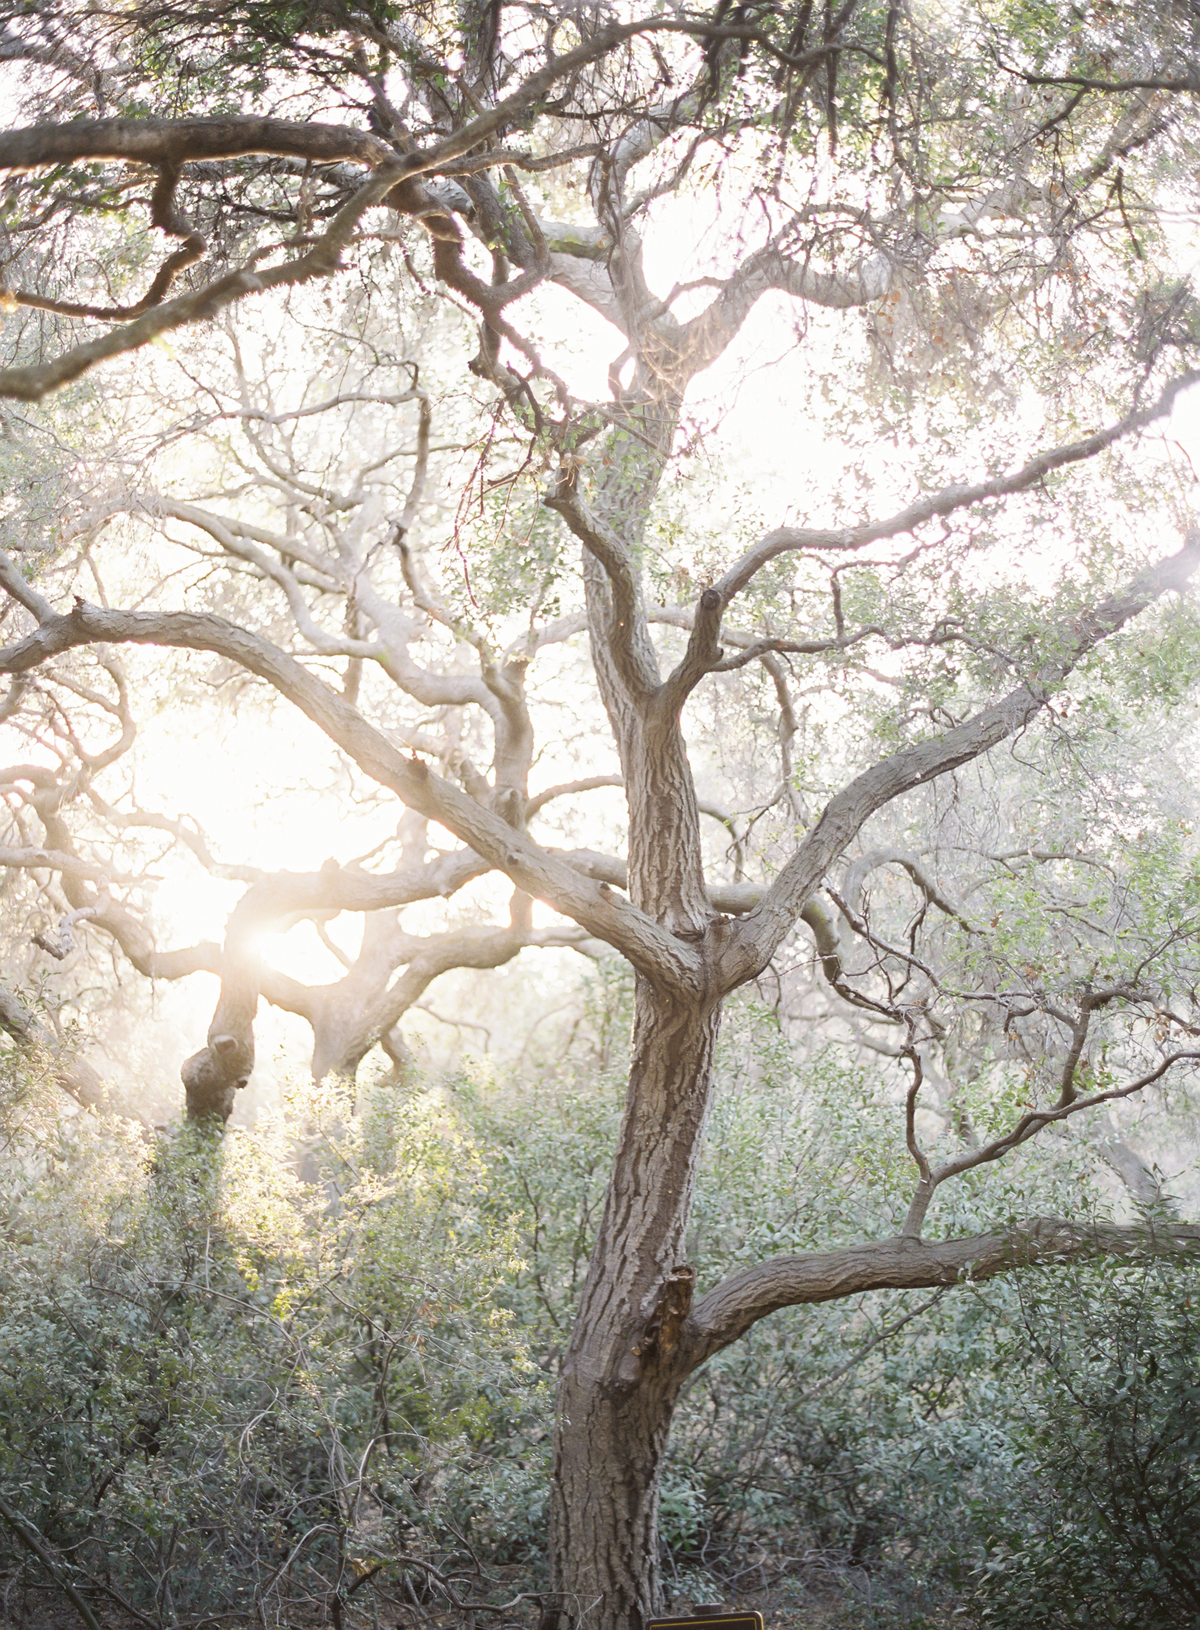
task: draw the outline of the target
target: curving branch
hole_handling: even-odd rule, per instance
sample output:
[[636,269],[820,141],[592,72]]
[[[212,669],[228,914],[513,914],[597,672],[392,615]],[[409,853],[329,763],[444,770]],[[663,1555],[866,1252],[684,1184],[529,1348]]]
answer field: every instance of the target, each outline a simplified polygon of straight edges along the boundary
[[1135,410],[1119,421],[1080,440],[1038,453],[1016,471],[977,483],[947,487],[920,500],[891,517],[841,529],[780,528],[764,536],[733,565],[715,585],[726,607],[763,567],[782,554],[804,550],[853,552],[877,541],[907,533],[930,521],[989,500],[1029,490],[1052,472],[1089,459],[1169,414],[1181,393],[1200,381],[1200,370],[1190,369],[1170,382],[1151,406]]
[[[336,271],[353,230],[367,209],[382,202],[423,221],[430,233],[439,274],[486,313],[493,327],[523,349],[522,341],[499,320],[499,309],[536,285],[551,268],[545,254],[518,279],[494,291],[474,277],[462,258],[462,234],[449,212],[422,183],[424,177],[505,163],[520,157],[496,147],[496,139],[540,105],[554,86],[643,33],[670,32],[704,38],[713,32],[703,21],[658,17],[608,25],[528,75],[514,92],[480,111],[424,151],[401,151],[376,135],[342,126],[247,115],[208,118],[79,120],[0,133],[0,170],[16,173],[83,162],[119,162],[151,165],[160,175],[152,203],[153,224],[185,241],[162,268],[145,297],[131,308],[107,308],[51,303],[69,314],[132,319],[94,340],[74,347],[48,364],[0,370],[0,395],[34,402],[106,359],[134,350],[179,326],[205,321],[250,293],[302,283]],[[262,155],[320,165],[357,164],[373,172],[305,255],[261,271],[247,265],[171,302],[162,299],[178,271],[202,257],[205,241],[178,215],[173,201],[177,180],[184,165],[242,159]],[[741,30],[737,37],[760,38],[758,31]],[[26,303],[46,304],[39,296],[25,295]]]
[[921,861],[910,853],[891,847],[873,849],[854,860],[847,866],[841,891],[851,910],[857,910],[863,886],[870,873],[885,865],[896,865],[905,871],[930,904],[934,905],[945,915],[956,921],[969,933],[977,932],[958,905],[946,895]]
[[459,969],[491,969],[504,965],[525,949],[584,948],[586,936],[582,929],[536,929],[515,925],[491,929],[461,929],[423,938],[407,956],[405,971],[375,996],[375,1000],[352,1015],[348,1029],[353,1033],[332,1038],[318,1033],[313,1062],[314,1079],[354,1067],[374,1043],[388,1036],[439,975]]
[[1086,1224],[1058,1218],[1038,1218],[992,1233],[931,1242],[899,1237],[827,1251],[778,1256],[737,1273],[700,1298],[683,1328],[678,1371],[684,1377],[747,1331],[757,1321],[782,1307],[814,1304],[881,1289],[917,1289],[977,1282],[1017,1268],[1057,1263],[1088,1255],[1200,1254],[1200,1226],[1161,1221],[1139,1225]]
[[19,289],[7,291],[17,304],[62,315],[113,321],[129,320],[160,304],[180,272],[201,259],[208,247],[206,239],[176,208],[175,195],[181,167],[167,160],[158,165],[158,180],[150,199],[151,223],[168,235],[182,240],[181,246],[165,260],[144,295],[132,305],[110,307],[82,304],[56,299]]
[[870,815],[900,795],[982,755],[1030,722],[1083,656],[1169,591],[1182,591],[1200,562],[1200,533],[1191,533],[1181,551],[1140,572],[1126,588],[1070,621],[1041,643],[1047,653],[1028,680],[1000,700],[937,737],[901,750],[861,773],[829,801],[814,827],[780,872],[759,906],[740,922],[728,926],[722,956],[726,990],[753,978],[768,962],[834,858],[843,853]]
[[630,694],[643,702],[657,690],[661,679],[645,628],[634,564],[627,546],[586,504],[578,490],[577,469],[573,466],[562,469],[554,491],[543,500],[547,508],[557,512],[605,574],[611,599],[605,633],[607,649]]
[[711,366],[734,340],[756,303],[770,291],[785,293],[802,302],[836,310],[856,309],[883,299],[895,284],[896,273],[889,261],[879,252],[865,258],[856,269],[842,272],[824,271],[812,266],[808,258],[795,259],[772,244],[750,255],[724,284],[717,298],[703,311],[683,325],[678,342],[682,370],[689,378]]
[[588,880],[435,773],[420,759],[406,757],[335,691],[266,639],[216,616],[186,612],[144,613],[101,608],[79,601],[71,613],[51,618],[26,638],[0,651],[0,672],[24,673],[63,651],[93,644],[136,643],[206,651],[221,655],[268,682],[306,715],[370,777],[397,794],[409,807],[444,826],[526,892],[542,900],[617,949],[650,978],[670,988],[693,991],[702,977],[700,954],[634,906]]
[[57,1038],[36,1017],[14,992],[0,986],[0,1028],[20,1047],[34,1058],[45,1059],[56,1083],[84,1109],[101,1107],[105,1100],[104,1082],[93,1067],[64,1048]]
[[[513,686],[494,676],[483,642],[477,635],[470,640],[480,652],[483,677],[432,671],[416,662],[409,653],[409,643],[417,631],[412,619],[375,589],[356,554],[336,564],[295,537],[279,535],[266,528],[186,502],[155,495],[137,505],[152,516],[174,518],[209,535],[226,554],[250,564],[282,591],[297,630],[312,650],[323,655],[373,661],[401,690],[426,707],[477,705],[489,714],[501,733],[512,722]],[[382,640],[331,633],[315,621],[298,576],[285,561],[301,561],[317,576],[320,593],[336,593],[382,632]],[[410,590],[416,579],[407,545],[399,544]],[[414,604],[433,616],[429,598],[414,589]],[[438,616],[462,639],[469,635],[458,621]],[[299,485],[294,475],[279,473],[291,486]],[[422,417],[427,452],[428,417]]]
[[1058,1124],[1081,1112],[1135,1095],[1160,1080],[1179,1062],[1200,1062],[1200,1050],[1181,1049],[1168,1054],[1154,1069],[1123,1085],[1085,1096],[1076,1096],[1051,1108],[1030,1110],[1005,1134],[984,1145],[969,1149],[934,1170],[913,1148],[911,1139],[912,1111],[920,1084],[920,1062],[914,1050],[915,1081],[908,1097],[908,1121],[910,1144],[921,1173],[921,1180],[913,1197],[903,1231],[906,1237],[919,1237],[922,1224],[936,1190],[943,1182],[964,1172],[995,1161],[1040,1133],[1046,1126]]
[[321,164],[352,162],[372,169],[395,160],[395,149],[376,136],[346,126],[239,115],[230,117],[140,120],[121,118],[46,124],[0,133],[0,170],[18,173],[87,161],[118,161],[178,169],[185,164],[258,155],[291,157]]
[[[403,172],[398,160],[383,164],[340,210],[306,253],[271,267],[257,269],[248,264],[188,294],[160,303],[131,321],[72,348],[46,364],[0,369],[0,396],[33,402],[86,373],[99,362],[136,350],[174,329],[210,319],[248,295],[275,288],[293,287],[331,275],[340,268],[342,255],[366,211],[382,203]],[[71,131],[72,126],[49,127],[58,136]],[[0,156],[5,151],[0,137]]]

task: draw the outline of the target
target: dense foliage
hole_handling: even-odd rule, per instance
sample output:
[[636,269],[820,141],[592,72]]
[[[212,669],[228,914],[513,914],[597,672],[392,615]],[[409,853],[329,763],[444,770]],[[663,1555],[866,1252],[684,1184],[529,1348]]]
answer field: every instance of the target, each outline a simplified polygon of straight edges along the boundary
[[[551,1391],[596,1221],[620,1083],[588,1071],[503,1079],[483,1060],[435,1086],[363,1088],[358,1100],[296,1089],[276,1120],[219,1141],[201,1128],[146,1139],[88,1115],[61,1122],[37,1077],[7,1055],[0,1324],[0,1565],[10,1614],[71,1585],[95,1611],[120,1609],[166,1627],[231,1613],[275,1624],[310,1610],[351,1623],[494,1606],[496,1622],[528,1622],[520,1591],[543,1588]],[[987,1626],[1180,1626],[1193,1622],[1200,1469],[1197,1458],[1197,1270],[1159,1264],[922,1294],[877,1294],[781,1316],[709,1365],[683,1400],[662,1492],[664,1577],[676,1603],[725,1595],[880,1628],[955,1620]],[[833,1053],[799,1067],[768,1014],[747,1009],[721,1063],[722,1087],[697,1203],[693,1249],[722,1272],[803,1229],[822,1240],[877,1230],[902,1196],[903,1149],[881,1167],[859,1158],[864,1119],[888,1125],[887,1091]],[[1039,1151],[1008,1172],[1002,1205],[1106,1204],[1096,1149],[1077,1143]]]
[[976,1592],[985,1625],[1000,1627],[1047,1627],[1106,1624],[1167,1630],[1200,1622],[1200,1288],[1196,1273],[1157,1266],[1106,1274],[1074,1273],[1036,1295],[1021,1291],[1021,1320],[1004,1357],[1028,1380],[1022,1396],[1010,1404],[1014,1476],[1007,1501],[984,1513],[989,1547]]
[[[152,1143],[89,1117],[31,1133],[28,1106],[7,1142],[0,1241],[0,1408],[5,1424],[0,1460],[6,1558],[32,1568],[36,1586],[78,1579],[115,1604],[168,1623],[229,1611],[274,1619],[308,1604],[333,1617],[377,1567],[411,1550],[419,1589],[431,1545],[453,1531],[457,1508],[490,1504],[485,1446],[541,1398],[540,1377],[524,1357],[523,1336],[494,1294],[513,1272],[514,1224],[490,1222],[483,1204],[485,1169],[469,1138],[435,1099],[377,1094],[354,1116],[328,1099],[224,1145],[210,1132],[188,1128]],[[30,1524],[45,1548],[39,1568],[22,1549],[22,1524]]]

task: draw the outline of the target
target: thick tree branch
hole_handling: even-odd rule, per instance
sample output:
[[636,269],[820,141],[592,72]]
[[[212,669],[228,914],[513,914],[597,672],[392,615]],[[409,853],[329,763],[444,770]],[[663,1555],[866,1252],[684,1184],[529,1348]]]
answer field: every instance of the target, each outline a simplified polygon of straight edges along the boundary
[[265,639],[218,617],[184,612],[148,613],[109,610],[79,602],[70,614],[52,619],[26,638],[0,652],[0,672],[24,673],[60,652],[91,644],[136,643],[206,651],[221,655],[268,682],[296,706],[373,779],[395,792],[407,805],[444,826],[533,897],[544,901],[617,949],[654,982],[691,992],[702,975],[699,953],[603,885],[595,885],[430,770],[422,761],[404,756],[337,693]]
[[611,658],[632,696],[643,699],[658,688],[660,678],[648,639],[641,637],[644,630],[635,569],[627,545],[588,508],[578,491],[576,470],[572,468],[561,475],[554,491],[544,499],[546,507],[557,512],[603,570],[608,583],[611,600],[608,623],[604,633]]
[[98,863],[88,861],[70,852],[51,848],[18,848],[0,844],[0,870],[45,870],[106,886],[115,880],[110,869]]
[[683,1374],[689,1373],[746,1332],[758,1320],[786,1306],[820,1303],[880,1289],[916,1289],[980,1281],[1011,1270],[1066,1261],[1088,1255],[1200,1254],[1200,1226],[1158,1221],[1141,1225],[1090,1224],[1041,1217],[998,1232],[941,1241],[920,1241],[898,1237],[829,1251],[777,1256],[731,1276],[699,1300],[684,1328],[680,1362]]
[[[318,1082],[331,1074],[352,1075],[370,1048],[387,1036],[435,979],[458,968],[489,969],[503,965],[528,948],[581,948],[585,937],[580,928],[536,929],[516,925],[500,928],[462,928],[418,938],[404,933],[397,924],[376,919],[365,932],[362,952],[341,980],[321,986],[307,986],[274,970],[233,957],[235,976],[249,982],[270,1003],[304,1017],[315,1033],[311,1071]],[[242,939],[251,928],[249,916],[241,918],[236,935]]]
[[373,169],[396,160],[395,149],[378,137],[346,126],[239,115],[223,118],[160,119],[138,120],[124,118],[39,125],[0,134],[0,169],[17,173],[85,161],[116,161],[177,168],[189,163],[263,155],[290,157],[320,164],[351,162]]
[[714,670],[720,663],[724,653],[718,641],[724,601],[716,589],[708,588],[701,594],[693,618],[691,632],[683,658],[663,683],[655,703],[666,712],[678,714],[690,693],[706,674]]
[[980,756],[1030,722],[1083,656],[1170,590],[1182,590],[1200,562],[1200,533],[1192,533],[1180,552],[1139,573],[1129,587],[1075,618],[1041,643],[1047,654],[1028,681],[960,725],[935,738],[904,749],[863,772],[830,800],[812,831],[784,867],[759,906],[740,922],[728,926],[722,959],[725,988],[730,989],[757,974],[766,965],[833,860],[843,852],[870,815],[905,792]]
[[490,868],[478,855],[463,851],[389,874],[376,874],[332,863],[316,873],[279,872],[261,875],[237,907],[246,924],[257,931],[288,916],[318,912],[367,912],[392,909],[424,900],[448,897]]
[[857,270],[840,273],[818,270],[805,259],[795,259],[771,245],[751,255],[725,283],[716,299],[703,311],[683,326],[677,343],[683,369],[689,378],[711,366],[732,342],[757,302],[769,291],[780,291],[807,303],[838,310],[854,309],[883,299],[894,282],[894,271],[883,255],[871,256]]
[[97,1108],[103,1104],[105,1096],[103,1082],[92,1066],[64,1050],[56,1038],[12,991],[0,986],[0,1028],[32,1056],[46,1059],[54,1079],[62,1089],[85,1109]]

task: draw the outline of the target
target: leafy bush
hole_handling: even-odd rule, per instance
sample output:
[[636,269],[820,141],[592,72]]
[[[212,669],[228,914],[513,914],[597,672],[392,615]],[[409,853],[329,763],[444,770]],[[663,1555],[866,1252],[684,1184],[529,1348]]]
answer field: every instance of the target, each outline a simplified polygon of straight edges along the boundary
[[[908,1588],[917,1579],[943,1595],[967,1580],[982,1552],[963,1522],[965,1505],[1003,1506],[1014,1454],[1007,1423],[1012,1403],[1003,1331],[1020,1318],[1014,1287],[994,1282],[979,1293],[884,1292],[777,1313],[718,1356],[693,1379],[678,1408],[660,1496],[664,1578],[678,1598],[709,1599],[749,1586],[860,1592],[881,1612],[889,1601],[920,1612],[932,1591]],[[701,1289],[763,1255],[891,1233],[901,1220],[911,1169],[886,1079],[854,1067],[831,1049],[800,1066],[769,1013],[743,1012],[720,1053],[723,1090],[715,1107],[697,1195],[688,1258],[704,1266]],[[451,1100],[487,1157],[492,1214],[518,1218],[522,1266],[502,1291],[546,1373],[554,1374],[565,1346],[603,1196],[624,1084],[597,1074],[575,1081],[563,1065],[540,1081],[505,1081],[480,1069],[455,1081]],[[1059,1143],[993,1174],[986,1194],[963,1183],[947,1226],[969,1232],[1002,1207],[1017,1215],[1040,1209],[1078,1209],[1088,1170],[1087,1154]],[[541,1499],[514,1508],[504,1556],[535,1559],[545,1536]],[[501,1450],[509,1465],[544,1468],[547,1442],[516,1433]]]
[[1047,1630],[1103,1623],[1119,1630],[1174,1630],[1200,1625],[1200,1268],[1193,1264],[1156,1262],[1119,1268],[1078,1268],[1021,1288],[1025,1324],[1008,1358],[1025,1380],[1013,1428],[1017,1475],[1008,1506],[979,1513],[989,1552],[974,1594],[984,1623],[998,1630]]
[[[73,1582],[160,1621],[223,1612],[281,1617],[305,1602],[333,1615],[375,1568],[408,1556],[417,1581],[453,1547],[456,1508],[487,1502],[487,1443],[500,1423],[541,1407],[541,1388],[494,1288],[514,1271],[512,1227],[483,1220],[486,1173],[477,1151],[441,1103],[429,1096],[374,1092],[358,1114],[326,1095],[302,1106],[311,1181],[295,1176],[295,1119],[272,1134],[224,1139],[186,1127],[149,1149],[133,1131],[88,1116],[12,1140],[0,1198],[0,1492],[10,1516],[0,1524],[0,1560],[32,1584]],[[32,1527],[45,1554],[36,1562],[26,1537]]]
[[[8,1069],[0,1109],[9,1142],[0,1175],[0,1565],[28,1587],[71,1584],[126,1602],[157,1624],[234,1613],[281,1621],[304,1609],[337,1618],[379,1593],[411,1606],[437,1571],[502,1566],[536,1589],[545,1552],[551,1380],[562,1357],[603,1197],[622,1088],[598,1069],[577,1080],[563,1063],[537,1080],[500,1080],[481,1064],[435,1090],[299,1094],[276,1126],[215,1142],[187,1128],[149,1147],[136,1130],[88,1115],[60,1122],[49,1079]],[[948,1292],[882,1293],[778,1314],[704,1367],[681,1400],[661,1493],[665,1580],[676,1597],[839,1595],[854,1630],[915,1630],[957,1603],[993,1630],[1066,1630],[1084,1620],[1154,1630],[1196,1623],[1200,1431],[1196,1270],[1157,1265],[1045,1272]],[[887,1085],[823,1053],[800,1068],[763,1015],[727,1050],[688,1251],[709,1282],[761,1254],[890,1232],[908,1175],[902,1143],[889,1149]],[[986,1208],[1078,1203],[1087,1159],[1059,1142],[993,1180]],[[946,1226],[970,1230],[974,1192],[964,1184]],[[40,1537],[39,1561],[4,1514],[4,1505]],[[863,1165],[863,1121],[882,1156]]]

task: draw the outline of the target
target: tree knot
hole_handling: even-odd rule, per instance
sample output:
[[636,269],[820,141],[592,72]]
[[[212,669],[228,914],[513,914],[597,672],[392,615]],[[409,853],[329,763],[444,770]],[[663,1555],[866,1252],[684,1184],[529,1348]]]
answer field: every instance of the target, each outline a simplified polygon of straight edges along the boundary
[[188,1119],[192,1121],[215,1119],[224,1124],[232,1112],[235,1093],[246,1085],[254,1065],[253,1037],[242,1038],[223,1033],[212,1037],[206,1046],[185,1060],[181,1068],[181,1077],[185,1087]]
[[668,1367],[678,1347],[680,1332],[691,1310],[696,1280],[696,1269],[686,1263],[672,1268],[655,1292],[650,1313],[621,1368],[621,1380],[633,1383],[656,1371],[662,1371]]

